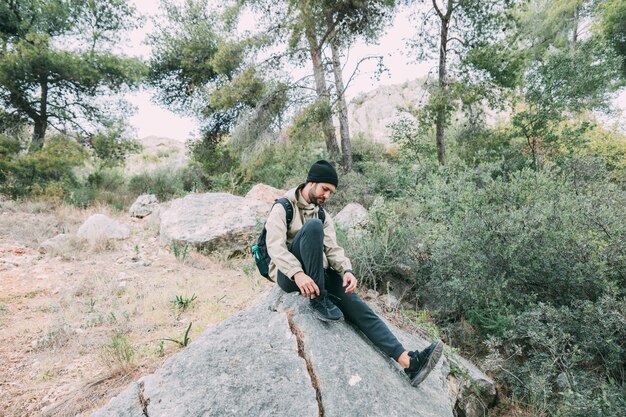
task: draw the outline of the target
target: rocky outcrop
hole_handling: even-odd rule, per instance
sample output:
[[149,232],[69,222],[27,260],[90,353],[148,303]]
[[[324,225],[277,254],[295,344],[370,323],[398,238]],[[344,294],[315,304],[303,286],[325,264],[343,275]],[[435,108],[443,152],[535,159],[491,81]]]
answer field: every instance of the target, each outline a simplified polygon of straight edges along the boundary
[[143,218],[149,215],[158,208],[159,204],[157,197],[153,194],[146,194],[138,197],[132,205],[129,210],[129,215],[132,217]]
[[[350,132],[354,135],[361,133],[368,136],[375,142],[390,146],[390,129],[386,126],[401,119],[400,108],[411,106],[422,106],[426,101],[429,95],[425,92],[423,80],[414,80],[400,84],[388,86],[382,86],[376,89],[358,96],[349,103],[349,118]],[[406,112],[403,117],[410,117]]]
[[[446,359],[440,361],[431,374],[419,387],[413,389],[399,366],[379,351],[361,334],[345,322],[327,323],[315,319],[309,309],[308,301],[296,294],[285,294],[275,287],[262,302],[243,312],[222,322],[200,336],[182,351],[169,358],[160,369],[132,384],[95,414],[94,417],[159,416],[303,416],[307,417],[364,416],[454,417],[447,379],[449,367]],[[424,348],[429,343],[390,326],[404,345],[410,348]]]
[[452,366],[460,372],[448,376],[452,400],[456,414],[465,417],[480,417],[488,415],[488,409],[495,403],[497,394],[495,382],[481,371],[475,365],[463,358],[456,356],[451,361]]
[[287,192],[284,190],[280,190],[265,184],[256,184],[244,197],[253,199],[269,204],[273,204],[275,200],[283,196]]
[[89,241],[93,242],[104,239],[125,239],[129,237],[130,231],[128,227],[110,218],[103,214],[94,214],[87,219],[79,228],[76,235]]
[[256,236],[258,229],[258,225],[263,223],[265,217],[270,209],[270,205],[255,200],[232,195],[227,193],[206,193],[202,194],[190,194],[182,198],[170,201],[168,208],[160,211],[160,243],[165,246],[175,242],[209,250],[219,249],[229,252],[244,251]]

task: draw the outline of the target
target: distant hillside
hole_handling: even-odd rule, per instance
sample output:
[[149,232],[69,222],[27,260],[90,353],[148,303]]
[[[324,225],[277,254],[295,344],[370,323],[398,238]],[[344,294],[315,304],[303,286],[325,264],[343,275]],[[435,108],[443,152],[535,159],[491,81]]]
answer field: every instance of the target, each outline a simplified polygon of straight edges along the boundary
[[178,168],[184,166],[188,159],[186,152],[185,143],[176,139],[165,137],[149,136],[138,140],[143,145],[143,149],[141,153],[130,156],[127,161],[127,167],[130,172],[134,173],[153,170],[157,168]]

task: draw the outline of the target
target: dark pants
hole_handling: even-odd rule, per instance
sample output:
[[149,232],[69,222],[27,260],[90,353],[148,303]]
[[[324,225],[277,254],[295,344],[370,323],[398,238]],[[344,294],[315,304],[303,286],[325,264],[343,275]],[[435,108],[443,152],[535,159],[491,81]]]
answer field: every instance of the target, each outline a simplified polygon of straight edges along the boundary
[[[320,219],[310,219],[300,230],[289,247],[290,252],[294,254],[303,266],[304,272],[312,278],[320,289],[320,294],[324,296],[327,292],[337,297],[330,300],[343,312],[346,319],[352,323],[362,332],[380,349],[395,360],[406,350],[385,324],[356,293],[345,294],[345,289],[342,285],[342,279],[336,271],[323,268],[323,225]],[[300,291],[296,283],[285,276],[282,272],[278,271],[277,284],[286,292]]]

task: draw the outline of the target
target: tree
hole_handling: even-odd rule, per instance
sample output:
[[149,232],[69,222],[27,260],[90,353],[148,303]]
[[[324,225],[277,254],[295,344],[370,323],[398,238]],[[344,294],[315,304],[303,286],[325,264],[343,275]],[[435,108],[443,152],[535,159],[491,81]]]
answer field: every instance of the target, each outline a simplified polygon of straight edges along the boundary
[[580,42],[572,49],[557,50],[547,54],[543,61],[526,73],[524,80],[524,107],[513,115],[512,120],[513,124],[527,141],[535,171],[541,167],[538,155],[558,146],[559,139],[558,130],[559,123],[568,115],[581,113],[586,111],[607,109],[611,93],[619,88],[622,84],[619,77],[620,63],[614,53],[604,44],[595,39]]
[[600,24],[598,29],[612,46],[616,52],[622,59],[622,76],[626,78],[626,2],[619,0],[605,0],[599,3],[599,20]]
[[160,22],[159,30],[149,38],[153,49],[149,64],[149,83],[156,88],[158,101],[177,112],[197,117],[202,123],[202,140],[193,145],[205,147],[199,150],[198,155],[211,155],[224,136],[230,133],[242,116],[255,109],[264,114],[263,120],[257,119],[256,129],[262,130],[261,125],[270,123],[282,112],[284,100],[279,83],[266,81],[261,67],[253,65],[252,56],[259,40],[229,38],[224,35],[227,28],[220,14],[210,10],[208,0],[190,0],[180,7],[168,2],[162,3],[164,21]]
[[107,120],[110,109],[104,108],[95,100],[108,94],[119,93],[130,87],[138,85],[144,73],[143,66],[139,60],[108,52],[118,41],[120,32],[134,27],[136,23],[135,10],[123,0],[89,1],[62,0],[0,0],[0,101],[7,112],[14,113],[28,120],[34,126],[30,148],[31,152],[42,148],[49,125],[62,132],[69,128],[80,133],[89,133],[90,127]]
[[571,141],[592,127],[592,122],[582,121],[577,128],[570,124],[562,131],[564,120],[594,110],[608,110],[611,94],[623,85],[620,75],[620,59],[612,47],[610,39],[586,30],[592,25],[580,23],[602,20],[602,15],[597,13],[607,4],[591,0],[559,1],[538,1],[533,7],[523,4],[516,12],[521,30],[515,37],[511,37],[510,43],[515,45],[524,57],[523,70],[517,89],[521,103],[514,110],[512,122],[517,131],[526,141],[533,167],[536,171],[543,165],[541,157],[555,153],[567,141]]
[[[437,86],[432,89],[428,104],[424,110],[428,113],[426,119],[430,118],[434,123],[436,131],[436,141],[439,164],[445,164],[445,130],[452,112],[456,108],[458,100],[461,95],[457,85],[453,89],[449,78],[456,75],[450,67],[458,70],[470,52],[478,45],[486,46],[491,41],[498,41],[502,36],[500,35],[507,24],[507,11],[514,0],[497,1],[463,0],[432,0],[432,8],[419,14],[422,26],[412,44],[418,54],[418,60],[437,56]],[[439,37],[432,36],[433,32],[437,32]]]
[[[290,0],[287,14],[283,17],[283,21],[290,21],[290,48],[293,54],[298,56],[297,52],[305,48],[311,59],[319,108],[328,110],[323,114],[322,125],[328,151],[331,157],[340,155],[331,118],[333,113],[338,117],[340,127],[342,165],[345,172],[352,170],[352,154],[347,115],[347,107],[341,62],[341,49],[348,48],[357,36],[374,40],[391,15],[396,1],[390,0],[348,1],[335,0],[313,1],[300,1]],[[328,46],[331,53],[330,64],[335,86],[335,98],[331,101],[331,95],[326,83],[326,65],[324,58],[324,52]]]

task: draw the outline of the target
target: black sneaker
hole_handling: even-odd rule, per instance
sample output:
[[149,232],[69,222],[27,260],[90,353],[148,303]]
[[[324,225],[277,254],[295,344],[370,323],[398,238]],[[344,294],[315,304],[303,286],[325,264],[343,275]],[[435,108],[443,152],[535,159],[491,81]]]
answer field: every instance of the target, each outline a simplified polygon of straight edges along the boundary
[[343,319],[343,314],[339,308],[330,300],[328,294],[324,294],[317,297],[311,300],[311,306],[316,317],[323,321],[337,321]]
[[419,385],[430,373],[440,359],[443,349],[443,342],[439,339],[422,351],[412,351],[408,353],[410,357],[410,367],[405,369],[405,372],[411,381],[411,384],[415,387]]

